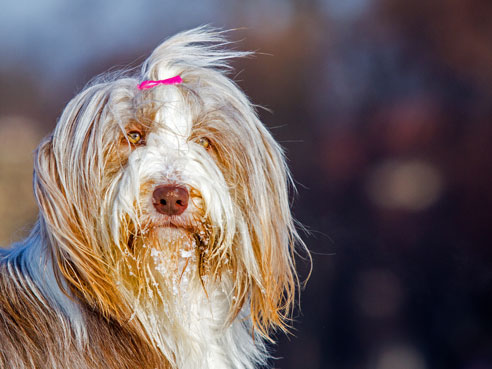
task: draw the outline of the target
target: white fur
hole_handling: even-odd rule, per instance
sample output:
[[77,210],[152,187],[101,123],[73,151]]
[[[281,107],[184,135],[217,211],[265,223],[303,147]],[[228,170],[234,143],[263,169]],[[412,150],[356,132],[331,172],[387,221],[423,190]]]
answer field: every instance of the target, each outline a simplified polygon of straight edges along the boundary
[[[259,120],[247,98],[225,74],[228,60],[248,54],[225,50],[222,34],[206,28],[199,28],[175,36],[159,46],[145,63],[140,76],[115,78],[101,77],[86,88],[67,105],[52,136],[41,144],[37,154],[34,183],[40,211],[40,220],[30,237],[3,259],[12,277],[29,274],[24,286],[16,286],[37,301],[46,301],[55,311],[68,343],[72,331],[78,347],[87,347],[91,342],[82,307],[88,306],[149,340],[174,369],[252,369],[265,364],[268,358],[265,341],[271,328],[284,328],[297,282],[293,259],[293,246],[298,237],[290,214],[287,188],[289,177],[282,151]],[[179,185],[190,192],[189,205],[182,215],[172,217],[158,213],[152,203],[153,190],[159,185]],[[177,75],[183,77],[183,83],[140,91],[135,87],[143,80],[165,79]],[[135,123],[142,131],[146,143],[134,145],[125,140]],[[201,137],[211,138],[212,146],[207,149],[200,144]],[[20,260],[22,267],[10,267]],[[87,368],[82,361],[77,368]]]

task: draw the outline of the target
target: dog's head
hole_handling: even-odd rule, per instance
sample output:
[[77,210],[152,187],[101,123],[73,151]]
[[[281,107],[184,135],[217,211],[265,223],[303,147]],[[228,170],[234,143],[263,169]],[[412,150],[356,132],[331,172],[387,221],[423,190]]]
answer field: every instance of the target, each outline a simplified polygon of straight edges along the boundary
[[[200,288],[207,290],[207,284],[229,279],[231,289],[229,319],[234,318],[246,303],[249,307],[254,325],[265,337],[273,326],[283,328],[293,301],[297,280],[293,263],[293,251],[297,236],[290,213],[288,194],[289,176],[282,150],[259,120],[250,102],[225,73],[228,69],[227,61],[244,53],[223,50],[224,41],[219,33],[200,29],[176,35],[159,46],[145,63],[140,76],[100,79],[83,90],[66,107],[52,135],[39,145],[35,162],[34,187],[40,210],[40,223],[60,272],[59,278],[67,281],[72,291],[103,313],[123,321],[132,314],[133,302],[154,293],[156,300],[173,298],[171,285],[187,270],[191,270],[189,278],[200,281]],[[136,88],[142,80],[160,80],[180,75],[182,83],[175,85],[160,85],[144,91]]]

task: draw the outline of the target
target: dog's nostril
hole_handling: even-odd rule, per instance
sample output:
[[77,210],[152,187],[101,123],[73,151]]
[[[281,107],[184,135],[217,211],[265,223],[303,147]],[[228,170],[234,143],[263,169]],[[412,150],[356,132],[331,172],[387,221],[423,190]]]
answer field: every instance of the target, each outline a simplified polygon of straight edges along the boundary
[[183,213],[186,209],[188,205],[189,195],[188,191],[186,188],[174,185],[162,185],[155,188],[152,199],[154,207],[159,213],[167,215],[179,215]]

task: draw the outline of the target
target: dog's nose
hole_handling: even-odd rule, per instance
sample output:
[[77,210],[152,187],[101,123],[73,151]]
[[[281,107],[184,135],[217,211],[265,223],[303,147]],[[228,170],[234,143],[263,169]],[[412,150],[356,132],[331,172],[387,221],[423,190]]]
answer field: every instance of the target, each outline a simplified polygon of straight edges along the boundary
[[172,215],[179,215],[183,213],[186,209],[188,205],[189,195],[187,189],[179,186],[171,185],[162,185],[155,188],[152,199],[154,206],[159,213],[171,216]]

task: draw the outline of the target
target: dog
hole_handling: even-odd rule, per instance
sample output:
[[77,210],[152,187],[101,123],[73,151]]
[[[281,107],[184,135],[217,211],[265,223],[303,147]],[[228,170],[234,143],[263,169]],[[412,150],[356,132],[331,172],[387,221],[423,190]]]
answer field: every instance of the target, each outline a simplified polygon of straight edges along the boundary
[[259,119],[254,107],[228,75],[231,58],[246,57],[249,53],[230,50],[223,32],[205,26],[171,37],[156,48],[142,66],[140,74],[130,71],[99,76],[68,103],[51,135],[43,140],[35,152],[33,185],[39,212],[38,220],[29,236],[0,255],[0,367],[12,369],[167,368],[191,369],[255,368],[267,364],[270,357],[268,349],[275,331],[288,331],[299,284],[294,261],[295,245],[304,245],[298,235],[289,206],[290,176],[282,149]]

